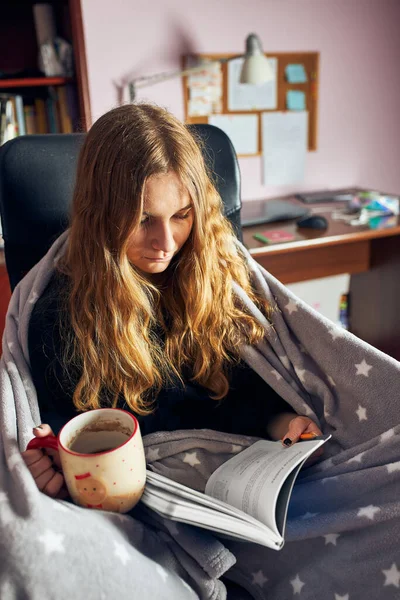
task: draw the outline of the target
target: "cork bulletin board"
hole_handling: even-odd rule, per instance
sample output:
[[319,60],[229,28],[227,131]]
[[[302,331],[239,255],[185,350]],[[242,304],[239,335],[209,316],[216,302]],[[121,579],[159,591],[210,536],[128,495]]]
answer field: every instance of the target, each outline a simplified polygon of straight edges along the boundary
[[[296,52],[294,53],[267,53],[266,57],[277,59],[276,83],[277,87],[276,91],[277,105],[275,109],[237,110],[229,110],[228,103],[228,63],[221,63],[221,80],[222,93],[220,111],[212,114],[225,115],[257,115],[259,120],[258,127],[258,151],[254,155],[262,155],[261,116],[263,112],[283,112],[287,111],[287,91],[302,91],[305,96],[305,109],[308,113],[308,151],[315,151],[317,147],[318,99],[319,65],[319,52]],[[185,119],[186,123],[208,123],[210,115],[204,116],[191,116],[189,108],[190,96],[190,89],[187,75],[181,79],[183,84]],[[286,69],[287,65],[303,65],[308,81],[301,83],[293,83],[287,80]],[[206,60],[218,60],[238,56],[231,54],[201,54],[197,57]],[[183,57],[183,68],[187,65],[187,57]]]

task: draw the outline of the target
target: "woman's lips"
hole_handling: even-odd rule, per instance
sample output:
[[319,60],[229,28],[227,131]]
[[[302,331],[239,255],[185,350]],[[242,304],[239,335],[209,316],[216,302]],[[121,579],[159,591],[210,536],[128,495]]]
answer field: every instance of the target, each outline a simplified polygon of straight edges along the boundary
[[151,261],[158,262],[166,262],[170,260],[171,260],[172,256],[171,256],[164,258],[154,258],[145,256],[144,258]]

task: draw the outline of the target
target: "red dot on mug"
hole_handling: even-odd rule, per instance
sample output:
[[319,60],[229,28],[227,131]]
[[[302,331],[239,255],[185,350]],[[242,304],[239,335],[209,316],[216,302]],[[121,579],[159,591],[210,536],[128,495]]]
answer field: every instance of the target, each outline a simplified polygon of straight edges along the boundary
[[116,482],[114,482],[113,485],[116,485]]
[[96,467],[99,467],[99,464],[97,464]]

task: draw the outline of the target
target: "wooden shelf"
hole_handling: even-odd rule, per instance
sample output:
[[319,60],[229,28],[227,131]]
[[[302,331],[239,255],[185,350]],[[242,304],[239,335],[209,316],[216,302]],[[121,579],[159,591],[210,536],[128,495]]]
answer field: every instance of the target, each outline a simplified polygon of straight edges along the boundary
[[65,77],[35,77],[31,78],[24,78],[4,79],[0,79],[0,89],[13,88],[31,87],[46,86],[58,86],[73,82],[73,78]]

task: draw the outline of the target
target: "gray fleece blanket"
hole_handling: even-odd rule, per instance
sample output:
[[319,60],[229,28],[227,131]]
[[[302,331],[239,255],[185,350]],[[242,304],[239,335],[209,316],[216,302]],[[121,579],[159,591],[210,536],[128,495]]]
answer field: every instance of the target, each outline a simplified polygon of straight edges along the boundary
[[[244,247],[237,242],[248,262],[254,285],[274,306],[271,325],[237,285],[235,291],[265,326],[265,340],[256,347],[242,347],[242,358],[299,413],[311,416],[325,433],[333,434],[319,463],[302,471],[291,500],[285,547],[278,552],[252,544],[221,540],[204,530],[165,520],[139,504],[129,516],[81,508],[64,501],[52,500],[39,492],[20,455],[31,437],[32,427],[41,422],[36,394],[30,375],[27,335],[31,309],[49,281],[55,263],[64,250],[67,234],[63,234],[14,291],[8,312],[0,368],[1,415],[0,484],[0,597],[4,599],[129,599],[226,599],[226,588],[220,577],[231,579],[247,591],[234,597],[281,600],[389,600],[400,599],[400,429],[399,420],[400,364],[337,327],[300,301],[253,260]],[[228,435],[205,429],[152,434],[143,438],[149,468],[202,491],[211,472],[231,456],[253,443],[256,438]]]

